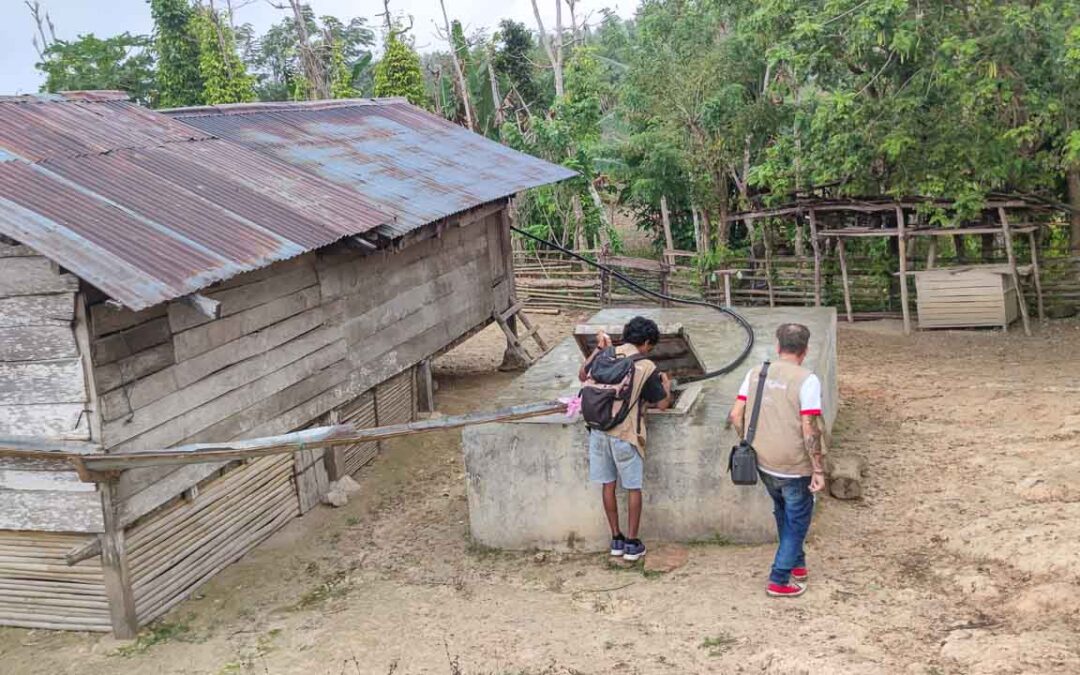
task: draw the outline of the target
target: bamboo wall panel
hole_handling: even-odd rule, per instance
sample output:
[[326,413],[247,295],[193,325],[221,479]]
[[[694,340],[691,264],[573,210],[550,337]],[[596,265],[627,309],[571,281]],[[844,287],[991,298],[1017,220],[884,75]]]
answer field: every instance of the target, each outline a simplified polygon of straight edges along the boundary
[[200,485],[197,497],[191,500],[179,499],[145,518],[128,530],[125,537],[138,618],[141,625],[156,618],[187,597],[220,570],[241,557],[299,513],[299,505],[293,475],[293,455],[262,458],[236,467]]
[[[339,420],[344,423],[350,423],[359,428],[367,428],[377,426],[374,389],[361,395],[341,408],[339,412]],[[368,442],[347,446],[343,449],[345,470],[346,476],[354,473],[376,456],[378,449],[378,442]]]
[[414,372],[411,368],[380,384],[375,390],[375,403],[378,425],[385,426],[410,422],[414,420],[415,404],[415,393]]
[[66,565],[64,554],[87,541],[87,535],[0,531],[0,625],[73,630],[111,631],[110,614],[106,597],[100,555],[71,566]]

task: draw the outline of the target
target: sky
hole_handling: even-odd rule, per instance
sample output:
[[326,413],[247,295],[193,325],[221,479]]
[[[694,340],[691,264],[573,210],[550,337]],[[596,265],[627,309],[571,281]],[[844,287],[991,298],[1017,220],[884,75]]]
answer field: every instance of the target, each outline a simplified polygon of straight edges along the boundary
[[[39,0],[52,18],[58,38],[70,40],[81,34],[93,33],[100,38],[126,32],[148,34],[153,30],[147,0]],[[36,29],[24,0],[0,0],[0,95],[37,92],[44,78],[33,66],[39,58],[30,40]],[[530,0],[445,0],[449,16],[463,21],[467,35],[480,28],[492,29],[503,17],[519,20],[535,30],[535,21]],[[413,32],[418,50],[424,52],[442,48],[434,25],[443,23],[438,0],[391,0],[391,9],[396,13],[411,14],[414,18]],[[380,21],[375,15],[383,11],[383,0],[308,0],[317,15],[333,15],[346,20],[355,16],[367,17],[370,26],[378,26]],[[236,11],[236,23],[251,23],[259,34],[287,15],[267,0],[254,0]],[[634,0],[582,0],[578,12],[598,17],[600,7],[609,7],[623,16],[633,16]],[[555,5],[553,0],[538,0],[545,25],[550,31],[554,24]],[[234,8],[248,0],[233,0]],[[564,5],[564,17],[569,15]],[[273,4],[286,4],[281,0]]]

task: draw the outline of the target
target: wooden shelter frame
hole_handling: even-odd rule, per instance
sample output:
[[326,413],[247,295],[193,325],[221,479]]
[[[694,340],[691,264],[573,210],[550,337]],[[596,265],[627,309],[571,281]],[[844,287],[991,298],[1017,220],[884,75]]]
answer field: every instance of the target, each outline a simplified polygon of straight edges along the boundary
[[[931,236],[927,267],[932,270],[936,262],[937,236],[1001,234],[1004,240],[1010,273],[1018,293],[1018,301],[1025,334],[1031,336],[1029,311],[1023,295],[1013,243],[1013,235],[1026,235],[1029,242],[1038,316],[1040,321],[1046,320],[1040,277],[1037,234],[1040,225],[1036,223],[1010,223],[1006,210],[1053,211],[1057,206],[1017,198],[989,199],[982,210],[996,213],[1000,226],[932,227],[908,227],[906,213],[928,206],[953,208],[954,201],[905,197],[899,200],[870,199],[866,200],[807,200],[792,204],[731,214],[726,217],[727,222],[743,221],[751,230],[753,221],[766,218],[804,216],[808,219],[813,257],[814,306],[822,306],[822,242],[830,238],[835,240],[841,271],[846,320],[854,322],[844,240],[851,238],[897,237],[901,304],[904,332],[910,335],[911,325],[908,277],[910,273],[907,248],[909,237]],[[834,229],[819,229],[817,215],[823,212],[883,213],[893,212],[897,226],[890,228],[847,227]],[[765,272],[769,285],[770,306],[773,306],[769,249],[766,244]]]

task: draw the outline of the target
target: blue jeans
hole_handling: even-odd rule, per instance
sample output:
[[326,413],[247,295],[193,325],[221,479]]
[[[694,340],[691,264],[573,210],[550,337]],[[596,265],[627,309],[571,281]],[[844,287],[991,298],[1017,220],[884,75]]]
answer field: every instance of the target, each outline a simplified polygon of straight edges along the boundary
[[761,479],[774,503],[774,512],[779,538],[779,544],[769,578],[770,582],[783,585],[789,583],[791,570],[797,567],[805,567],[805,556],[803,545],[809,529],[814,507],[814,497],[809,488],[811,477],[787,478],[779,478],[760,471]]

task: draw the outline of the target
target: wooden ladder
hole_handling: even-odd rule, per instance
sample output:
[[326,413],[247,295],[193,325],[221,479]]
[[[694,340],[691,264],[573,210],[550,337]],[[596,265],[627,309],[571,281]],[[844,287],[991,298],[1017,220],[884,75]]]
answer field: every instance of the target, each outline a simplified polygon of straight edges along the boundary
[[[519,301],[501,313],[493,312],[493,318],[499,325],[506,336],[511,350],[529,366],[537,359],[548,351],[549,347],[539,333],[539,328],[533,325],[523,310],[524,303]],[[521,342],[527,338],[531,338],[539,348],[540,352],[535,358],[530,355]],[[521,323],[525,330],[524,334],[515,335],[508,322],[512,317],[516,317]]]

